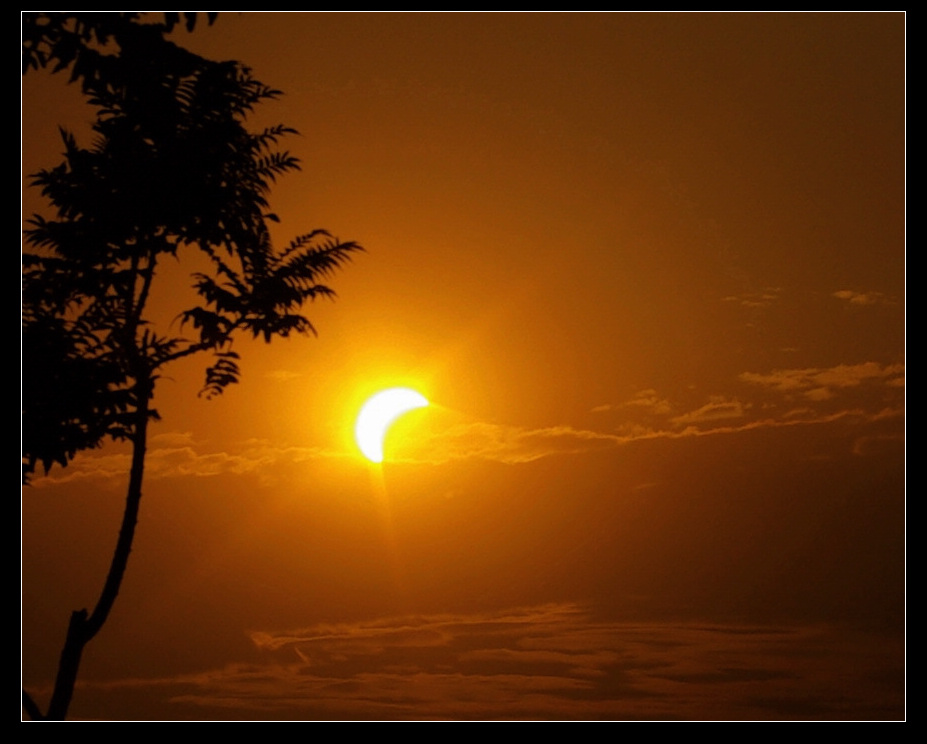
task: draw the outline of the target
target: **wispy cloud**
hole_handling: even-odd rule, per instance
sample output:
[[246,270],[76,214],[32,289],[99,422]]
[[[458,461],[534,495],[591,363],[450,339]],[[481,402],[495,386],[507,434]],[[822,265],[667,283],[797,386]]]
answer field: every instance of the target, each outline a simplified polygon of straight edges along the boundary
[[161,700],[167,718],[401,719],[846,719],[879,719],[903,717],[903,641],[825,626],[768,626],[686,623],[631,623],[599,620],[579,605],[562,603],[490,612],[380,618],[365,622],[315,625],[295,630],[252,632],[251,639],[264,661],[155,680],[126,680],[84,685],[113,693],[122,688],[148,688],[148,697]]
[[730,295],[722,298],[723,301],[737,303],[745,307],[765,307],[770,305],[777,301],[782,293],[782,289],[777,287],[769,287],[762,290],[746,292],[736,295]]
[[603,404],[595,407],[591,410],[597,413],[617,410],[629,408],[636,408],[654,415],[665,415],[670,413],[672,409],[670,402],[666,399],[659,396],[656,390],[652,389],[640,390],[630,399],[622,403],[616,404]]
[[866,292],[862,292],[851,290],[841,290],[833,293],[833,297],[846,301],[852,305],[896,304],[896,302],[883,293],[875,291]]
[[[251,474],[263,479],[271,478],[272,468],[282,462],[297,463],[320,458],[345,457],[345,453],[336,453],[319,448],[276,445],[266,440],[250,439],[219,451],[211,449],[207,443],[195,441],[189,434],[177,433],[154,437],[148,449],[145,466],[145,476],[147,480],[182,477],[209,477],[224,474],[244,475]],[[131,464],[131,457],[124,446],[115,445],[121,452],[90,452],[78,457],[66,469],[55,468],[47,475],[35,478],[31,484],[39,488],[52,485],[87,480],[105,480],[118,481],[126,478]]]
[[809,408],[790,410],[783,415],[748,419],[744,414],[746,407],[736,401],[723,400],[709,403],[688,414],[676,417],[666,426],[644,426],[634,424],[622,427],[620,433],[607,433],[563,426],[538,429],[530,429],[487,423],[464,425],[419,442],[400,453],[396,459],[411,463],[439,463],[477,458],[511,464],[527,463],[546,457],[585,453],[622,446],[637,441],[668,440],[710,436],[728,436],[756,430],[828,424],[844,421],[855,425],[901,416],[901,410],[884,408],[874,412],[856,408],[824,413]]
[[710,402],[695,410],[673,418],[673,423],[680,425],[700,424],[706,422],[712,422],[727,419],[735,419],[744,418],[745,410],[751,406],[736,399],[729,399],[724,396],[711,396]]
[[873,361],[852,365],[839,365],[829,368],[811,368],[776,370],[770,373],[757,373],[745,372],[740,375],[741,380],[788,394],[801,394],[812,399],[824,399],[832,397],[837,389],[857,387],[867,383],[878,383],[901,388],[904,384],[905,364],[893,364],[883,365]]

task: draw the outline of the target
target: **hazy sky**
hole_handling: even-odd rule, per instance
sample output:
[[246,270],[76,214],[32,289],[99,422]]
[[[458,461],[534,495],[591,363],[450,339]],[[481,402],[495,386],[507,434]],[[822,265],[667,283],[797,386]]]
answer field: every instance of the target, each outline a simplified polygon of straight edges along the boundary
[[[198,398],[204,361],[183,362],[159,382],[139,528],[126,579],[110,620],[86,651],[71,716],[114,719],[495,718],[591,719],[904,718],[905,506],[905,14],[229,14],[176,40],[208,57],[238,59],[285,96],[255,113],[254,127],[281,121],[301,131],[287,143],[304,170],[280,181],[272,197],[280,243],[318,226],[367,248],[332,283],[339,300],[309,309],[320,336],[265,344],[241,340],[243,380],[215,401]],[[116,540],[128,467],[125,448],[92,451],[26,488],[23,503],[23,666],[25,683],[44,707],[70,611],[95,603]],[[62,76],[29,73],[23,85],[24,173],[59,162],[58,124],[84,132],[91,115]],[[402,383],[433,401],[393,427],[382,467],[364,462],[351,439],[353,420],[368,394]],[[163,317],[175,316],[189,269],[185,263],[161,276]],[[30,191],[23,210],[42,208]]]

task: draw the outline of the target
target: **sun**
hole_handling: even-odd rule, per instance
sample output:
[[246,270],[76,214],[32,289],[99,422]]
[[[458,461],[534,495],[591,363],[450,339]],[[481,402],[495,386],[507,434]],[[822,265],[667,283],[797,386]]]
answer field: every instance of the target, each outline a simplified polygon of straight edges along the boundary
[[383,449],[383,441],[390,426],[398,417],[409,411],[430,405],[428,400],[418,392],[409,388],[398,387],[381,391],[368,399],[361,408],[355,424],[355,440],[360,450],[367,459],[375,463],[380,463],[384,460]]

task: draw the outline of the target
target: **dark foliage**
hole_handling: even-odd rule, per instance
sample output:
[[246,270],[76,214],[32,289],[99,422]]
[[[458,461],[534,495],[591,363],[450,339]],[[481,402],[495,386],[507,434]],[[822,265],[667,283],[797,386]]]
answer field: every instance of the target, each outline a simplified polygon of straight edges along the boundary
[[[278,176],[299,167],[295,157],[276,149],[281,138],[294,131],[281,125],[251,133],[244,122],[253,107],[280,94],[259,82],[240,63],[208,61],[173,44],[164,36],[180,23],[192,30],[197,14],[168,13],[156,24],[140,13],[50,14],[24,16],[23,69],[69,70],[97,111],[93,142],[85,148],[63,130],[64,162],[34,175],[33,182],[56,210],[55,218],[32,217],[26,239],[33,252],[24,255],[23,362],[24,466],[28,474],[40,462],[46,471],[54,462],[64,465],[80,450],[98,445],[107,437],[132,439],[131,413],[139,407],[137,381],[154,378],[168,362],[205,350],[215,359],[206,372],[205,394],[214,395],[238,379],[237,355],[232,349],[233,334],[240,330],[266,339],[314,330],[301,312],[304,302],[333,292],[319,281],[341,266],[359,246],[338,241],[319,229],[296,239],[283,251],[274,250],[268,230],[268,189]],[[156,334],[144,314],[160,260],[194,250],[208,257],[212,271],[196,273],[192,282],[202,301],[180,311],[181,329],[193,330],[191,337]]]

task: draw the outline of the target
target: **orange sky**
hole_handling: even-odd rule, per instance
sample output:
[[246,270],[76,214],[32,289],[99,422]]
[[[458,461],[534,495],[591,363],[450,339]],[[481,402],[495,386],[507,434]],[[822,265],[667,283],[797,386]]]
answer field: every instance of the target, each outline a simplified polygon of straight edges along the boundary
[[[112,719],[497,718],[892,718],[904,718],[905,396],[905,14],[229,14],[177,40],[212,58],[238,58],[286,96],[258,111],[253,124],[284,122],[302,132],[286,144],[303,162],[303,172],[281,180],[272,197],[281,242],[320,226],[368,250],[331,281],[340,298],[310,309],[319,338],[241,343],[243,381],[214,401],[197,398],[203,361],[186,361],[159,383],[139,531],[122,592],[106,627],[87,649],[71,715]],[[23,503],[23,671],[26,685],[44,705],[70,611],[95,602],[115,542],[128,467],[125,450],[115,447],[90,453],[26,488]],[[88,117],[61,76],[29,73],[23,85],[24,173],[58,163],[57,124],[79,128]],[[350,441],[353,419],[366,395],[395,384],[415,386],[433,402],[395,425],[382,468],[365,464]],[[163,317],[174,317],[186,266],[163,275]],[[26,214],[42,207],[32,191],[23,195]]]

